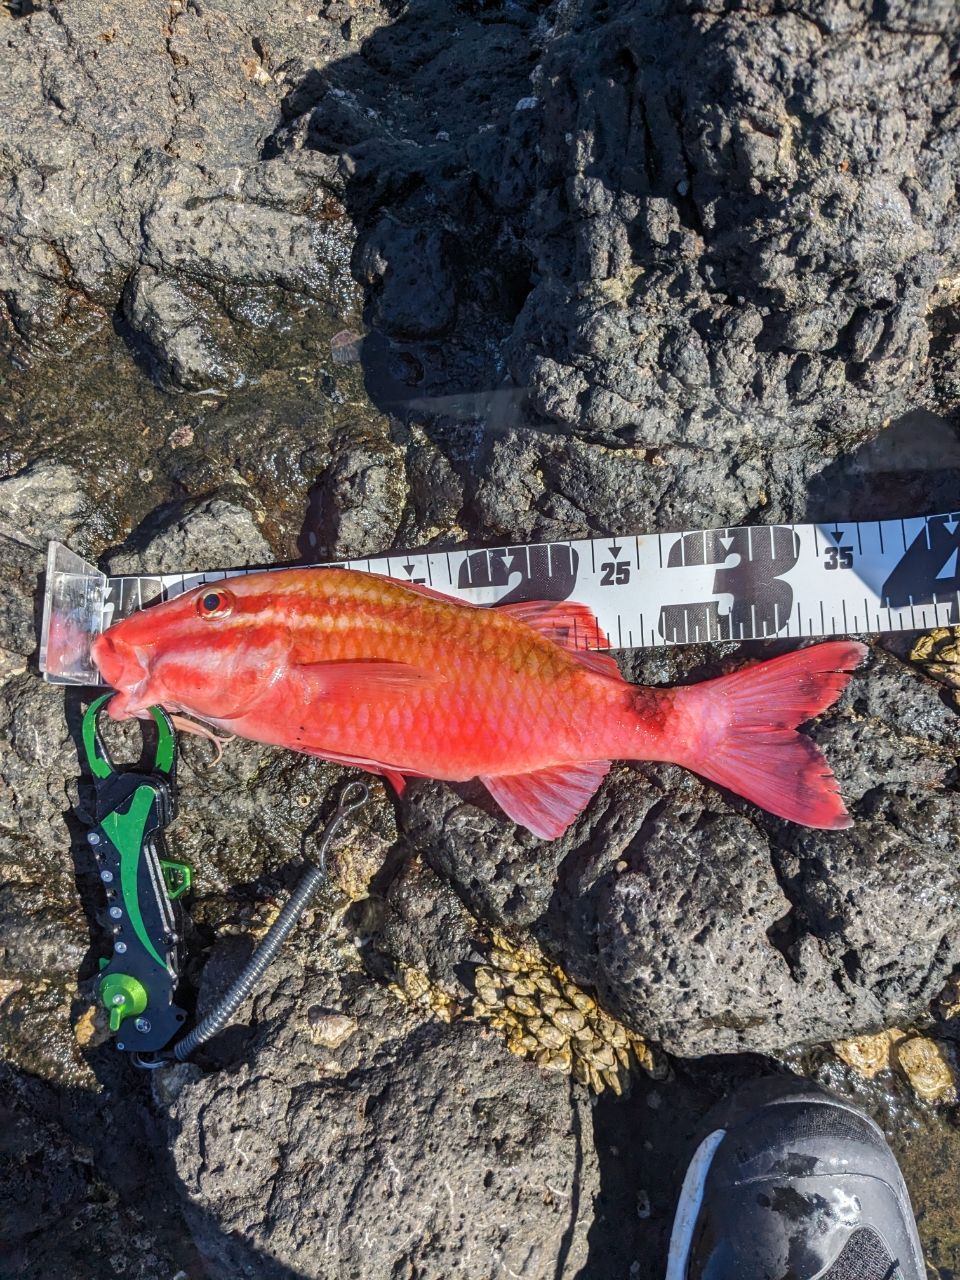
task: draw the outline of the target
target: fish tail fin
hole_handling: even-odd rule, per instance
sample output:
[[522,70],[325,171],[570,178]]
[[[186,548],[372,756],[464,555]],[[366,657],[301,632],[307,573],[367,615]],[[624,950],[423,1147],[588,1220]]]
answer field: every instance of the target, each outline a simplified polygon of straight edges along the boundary
[[774,814],[809,827],[839,830],[852,825],[833,773],[816,745],[795,729],[833,704],[868,650],[857,642],[842,640],[812,646],[679,691],[678,710],[695,720],[690,746],[675,761]]

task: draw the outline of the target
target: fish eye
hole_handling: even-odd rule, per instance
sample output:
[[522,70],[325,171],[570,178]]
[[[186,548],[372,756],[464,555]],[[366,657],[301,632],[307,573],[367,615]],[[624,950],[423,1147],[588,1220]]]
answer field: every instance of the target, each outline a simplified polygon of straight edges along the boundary
[[197,601],[197,611],[200,617],[206,619],[222,617],[228,615],[233,607],[233,597],[230,592],[224,590],[206,591]]

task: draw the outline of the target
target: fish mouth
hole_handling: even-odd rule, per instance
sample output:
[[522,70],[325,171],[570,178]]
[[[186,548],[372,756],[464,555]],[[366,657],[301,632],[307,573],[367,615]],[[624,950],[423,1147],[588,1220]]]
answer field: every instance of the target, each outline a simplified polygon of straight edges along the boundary
[[137,698],[144,692],[150,674],[141,649],[130,645],[108,631],[97,637],[91,647],[91,655],[104,681],[122,694],[125,708],[129,711],[134,710]]

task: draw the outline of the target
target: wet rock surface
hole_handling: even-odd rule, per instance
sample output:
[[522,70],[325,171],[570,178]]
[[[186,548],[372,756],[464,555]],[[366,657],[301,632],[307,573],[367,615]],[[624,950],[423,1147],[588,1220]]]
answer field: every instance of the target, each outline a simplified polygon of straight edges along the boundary
[[[956,712],[945,690],[907,660],[910,642],[879,643],[839,704],[809,731],[830,757],[856,824],[839,835],[792,828],[672,767],[618,765],[565,840],[546,845],[508,823],[481,789],[417,781],[399,806],[380,788],[335,852],[335,885],[355,903],[342,920],[326,898],[232,1029],[192,1067],[161,1074],[152,1105],[88,1015],[102,935],[97,884],[83,850],[76,746],[82,697],[40,684],[35,670],[36,604],[47,539],[58,538],[115,572],[151,572],[599,533],[951,510],[960,487],[957,178],[959,22],[950,3],[739,5],[362,2],[262,14],[231,2],[129,10],[78,0],[0,8],[6,74],[0,87],[0,1043],[11,1115],[2,1179],[18,1280],[67,1273],[116,1276],[361,1275],[492,1275],[655,1275],[662,1269],[673,1202],[699,1116],[738,1080],[773,1069],[770,1055],[861,1097],[895,1139],[921,1213],[921,1233],[944,1278],[960,1267],[955,1192],[928,1172],[957,1161],[949,1102],[932,1118],[885,1067],[867,1084],[825,1051],[786,1047],[913,1025],[953,1063],[957,1017],[933,1002],[960,960]],[[292,887],[341,769],[239,741],[213,771],[205,743],[184,742],[175,851],[198,869],[185,995],[205,1009]],[[532,941],[609,1012],[677,1057],[670,1080],[635,1079],[631,1097],[588,1102],[582,1086],[506,1054],[501,1039],[449,1011],[468,1006],[492,926]],[[654,683],[699,679],[772,649],[728,646],[622,656],[627,678]],[[29,1221],[58,1200],[77,1207],[64,1236],[31,1236]],[[435,994],[405,1006],[389,988],[407,970]],[[128,1147],[150,1152],[149,1191]],[[181,1202],[206,1263],[199,1263],[178,1216]]]

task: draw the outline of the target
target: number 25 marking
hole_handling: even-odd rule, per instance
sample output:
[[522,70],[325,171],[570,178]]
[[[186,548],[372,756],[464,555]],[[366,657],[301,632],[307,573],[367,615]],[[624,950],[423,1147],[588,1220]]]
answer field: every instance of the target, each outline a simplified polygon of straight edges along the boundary
[[843,546],[826,548],[826,559],[825,566],[826,570],[847,569],[853,568],[853,546]]
[[608,562],[601,564],[601,585],[627,585],[630,580],[630,566],[625,563]]

